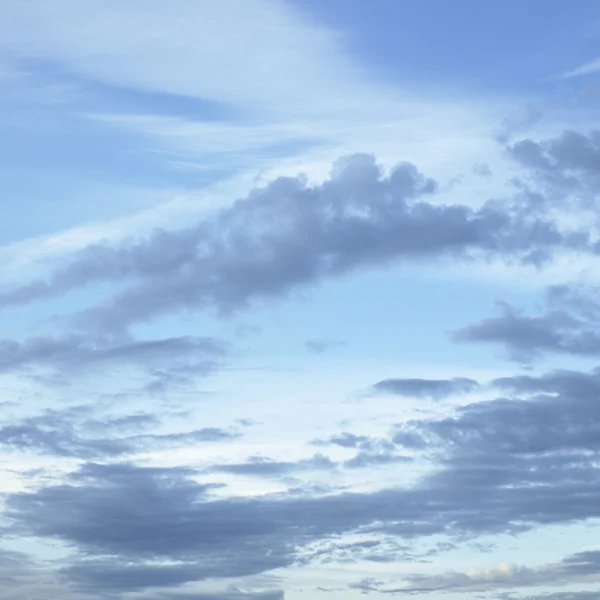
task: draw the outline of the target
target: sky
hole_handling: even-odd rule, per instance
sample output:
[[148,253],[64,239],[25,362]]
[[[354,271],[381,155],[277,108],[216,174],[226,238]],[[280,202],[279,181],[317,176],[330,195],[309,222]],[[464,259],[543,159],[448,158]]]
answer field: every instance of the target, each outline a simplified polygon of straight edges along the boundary
[[4,200],[0,231],[0,600],[347,600],[412,597],[427,600],[597,600],[600,581],[600,200],[600,15],[596,1],[364,0],[52,0],[4,0],[0,5],[0,178]]

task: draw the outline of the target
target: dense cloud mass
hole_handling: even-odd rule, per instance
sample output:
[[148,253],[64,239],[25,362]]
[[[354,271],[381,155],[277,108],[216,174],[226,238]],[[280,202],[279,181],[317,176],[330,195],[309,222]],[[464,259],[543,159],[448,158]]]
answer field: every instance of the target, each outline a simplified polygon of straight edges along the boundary
[[[555,371],[539,376],[520,376],[497,379],[491,383],[501,390],[516,395],[512,398],[501,398],[481,403],[469,404],[458,409],[457,416],[437,421],[413,421],[399,428],[394,437],[396,443],[418,449],[449,448],[457,460],[470,454],[473,459],[495,457],[540,461],[539,466],[545,465],[566,468],[575,461],[581,469],[595,471],[595,457],[586,453],[599,451],[598,422],[600,415],[600,404],[596,401],[600,390],[600,376],[598,372]],[[543,478],[544,470],[536,469],[530,476]],[[506,475],[510,475],[512,465],[507,464]]]
[[373,156],[353,155],[335,163],[330,179],[319,185],[309,185],[303,177],[279,179],[193,227],[178,231],[158,231],[145,240],[124,242],[115,246],[104,244],[90,246],[76,255],[63,267],[49,274],[48,278],[0,294],[0,306],[23,304],[100,282],[123,282],[124,288],[100,306],[85,311],[75,317],[76,326],[99,328],[104,331],[119,331],[128,326],[175,310],[214,307],[225,313],[235,310],[254,300],[283,296],[298,286],[318,283],[326,278],[346,274],[355,269],[384,264],[401,259],[410,260],[465,256],[473,252],[536,264],[546,261],[554,250],[562,248],[586,249],[588,236],[583,232],[562,233],[555,222],[495,203],[485,204],[477,211],[461,204],[445,205],[425,200],[436,192],[437,184],[408,163],[400,163],[387,176],[376,164]]

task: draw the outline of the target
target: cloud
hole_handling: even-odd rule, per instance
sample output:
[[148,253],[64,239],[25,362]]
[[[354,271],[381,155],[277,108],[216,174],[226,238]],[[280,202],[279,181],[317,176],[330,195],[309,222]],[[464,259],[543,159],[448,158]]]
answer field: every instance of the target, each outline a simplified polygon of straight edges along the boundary
[[372,451],[360,451],[352,458],[347,460],[342,463],[345,468],[356,469],[381,466],[396,464],[405,464],[414,461],[411,457],[400,455],[396,453],[394,448],[394,451],[380,451],[376,452]]
[[[492,385],[527,398],[500,398],[459,407],[453,417],[420,420],[397,426],[394,442],[425,453],[435,467],[409,487],[354,493],[282,494],[253,497],[212,497],[211,487],[197,482],[194,470],[179,467],[155,468],[124,464],[85,464],[62,483],[6,495],[7,518],[11,519],[13,534],[41,536],[71,544],[88,557],[95,573],[129,564],[132,579],[148,565],[175,561],[179,565],[195,564],[197,579],[247,576],[294,564],[310,550],[307,545],[352,532],[382,535],[407,541],[435,535],[457,540],[495,533],[514,533],[549,524],[564,524],[600,517],[597,499],[600,487],[595,458],[599,445],[596,425],[600,420],[597,398],[598,374],[556,371],[544,375],[498,379]],[[589,554],[565,562],[563,568],[570,573],[590,573],[597,556]],[[369,440],[349,435],[338,437],[349,447],[367,446]],[[167,579],[191,576],[186,568],[162,571]],[[256,461],[258,473],[273,469],[268,461]],[[290,466],[275,463],[275,476]],[[68,504],[70,511],[59,510]]]
[[343,433],[332,435],[326,440],[317,440],[313,441],[313,444],[322,446],[327,445],[336,445],[345,448],[370,447],[372,443],[373,438],[363,435],[359,435],[348,432],[341,432]]
[[299,471],[330,470],[335,468],[336,464],[327,457],[321,454],[317,454],[312,457],[307,459],[302,459],[296,462],[288,461],[278,461],[263,457],[257,456],[250,457],[247,462],[210,466],[209,471],[221,472],[247,476],[270,477],[286,476]]
[[[24,553],[0,549],[0,582],[2,582],[2,600],[19,600],[23,598],[54,598],[58,597],[71,599],[70,591],[60,580],[55,571],[51,570],[48,565],[36,560]],[[76,598],[72,600],[80,600]]]
[[[583,469],[593,467],[579,453],[600,451],[600,441],[597,437],[595,423],[600,417],[600,408],[595,400],[600,390],[600,374],[597,370],[589,373],[563,370],[536,376],[521,376],[501,378],[493,381],[492,385],[517,395],[516,399],[504,398],[470,404],[457,408],[456,416],[436,421],[412,421],[407,425],[399,426],[394,442],[419,449],[441,447],[455,452],[457,458],[471,453],[475,464],[477,456],[505,459],[505,468],[518,456],[530,461],[540,460],[540,467],[551,468],[551,454],[555,453],[555,466],[559,471],[568,467],[569,452],[571,459]],[[538,470],[540,477],[549,476],[551,471]],[[517,397],[527,395],[526,401]],[[579,474],[575,469],[571,474]],[[505,473],[510,476],[510,469]]]
[[[265,504],[250,499],[228,500],[209,500],[208,495],[212,486],[199,484],[191,480],[193,471],[183,468],[152,468],[121,464],[87,464],[61,485],[41,489],[33,495],[19,495],[12,498],[9,513],[20,520],[19,529],[75,544],[89,557],[98,561],[83,568],[78,563],[75,575],[79,581],[86,576],[104,586],[111,586],[110,580],[100,575],[99,570],[103,568],[105,575],[121,570],[125,583],[130,586],[145,575],[143,564],[166,560],[194,564],[195,579],[238,577],[259,573],[289,564],[293,558],[293,550],[285,533],[291,531],[282,515],[273,519],[264,509],[271,505],[278,506],[272,499]],[[159,570],[155,577],[168,579],[172,584],[176,578],[189,580],[192,566],[179,568]],[[57,503],[76,501],[71,510],[56,513]],[[19,515],[42,510],[29,524],[19,519]],[[134,563],[129,569],[123,567],[128,563]]]
[[556,285],[547,289],[544,299],[544,304],[537,315],[530,316],[506,303],[499,304],[499,316],[487,318],[479,322],[465,327],[453,333],[452,338],[458,342],[502,344],[512,359],[527,362],[547,353],[569,354],[579,356],[597,356],[600,352],[600,330],[599,326],[600,306],[595,298],[596,290],[579,287],[571,287],[564,285]]
[[586,63],[564,74],[564,77],[570,78],[573,77],[579,77],[583,76],[592,75],[600,71],[600,59],[598,59],[593,61]]
[[[168,7],[154,0],[147,6],[132,4],[125,7],[115,0],[109,0],[100,8],[90,1],[57,0],[50,12],[43,2],[22,3],[10,1],[0,8],[1,31],[10,55],[22,61],[50,61],[66,72],[80,75],[91,81],[122,88],[222,103],[235,115],[240,108],[264,114],[273,111],[277,114],[284,108],[311,115],[321,104],[331,108],[331,85],[341,92],[357,89],[356,71],[343,56],[335,34],[310,22],[284,3],[256,0],[251,6],[241,0],[224,0],[219,6],[207,1],[176,0]],[[81,29],[76,33],[67,25],[72,22],[81,23]]]
[[375,455],[386,455],[394,452],[396,448],[394,444],[385,438],[354,434],[350,432],[343,432],[339,434],[335,434],[324,440],[315,440],[311,442],[315,446],[336,446],[348,449],[356,449],[359,451],[357,456]]
[[322,354],[332,349],[342,347],[346,345],[346,342],[338,340],[317,339],[306,340],[305,345],[308,351],[314,354]]
[[101,373],[105,375],[109,368],[112,372],[121,371],[127,368],[141,370],[151,378],[150,386],[164,388],[170,385],[185,384],[195,377],[205,375],[215,369],[227,351],[227,345],[218,339],[187,336],[149,340],[113,339],[101,336],[67,333],[59,335],[48,335],[29,338],[22,341],[0,340],[0,373],[21,373],[38,376],[40,372],[51,374],[43,379],[46,383],[59,382],[68,382],[73,378]]
[[106,417],[102,419],[96,417],[85,420],[82,424],[84,428],[95,433],[118,433],[134,431],[138,432],[158,425],[160,422],[156,415],[142,412],[143,413],[136,413],[123,415]]
[[211,466],[206,471],[211,472],[220,472],[246,476],[273,478],[292,475],[299,472],[322,471],[332,471],[336,469],[356,469],[411,462],[412,458],[396,454],[396,446],[388,442],[389,448],[383,449],[370,448],[358,451],[353,458],[337,462],[321,454],[316,454],[309,458],[296,461],[279,461],[259,456],[250,457],[246,462]]
[[46,281],[35,281],[0,295],[0,305],[29,302],[102,281],[120,282],[126,286],[103,304],[75,315],[76,326],[121,332],[127,326],[178,310],[196,310],[215,307],[225,314],[255,301],[283,297],[299,287],[304,287],[363,268],[405,259],[439,259],[479,253],[537,264],[558,248],[585,245],[586,239],[561,234],[555,223],[510,212],[493,204],[476,210],[460,205],[445,206],[422,201],[436,190],[436,183],[420,174],[412,164],[402,163],[385,176],[371,156],[355,155],[336,162],[330,179],[319,185],[309,186],[303,178],[281,178],[189,229],[155,233],[146,240],[125,242],[120,245],[93,245],[72,257],[70,263],[51,274]]
[[97,561],[88,560],[76,563],[62,570],[61,574],[71,585],[84,591],[124,593],[159,587],[167,587],[176,586],[199,580],[199,571],[196,564],[153,564],[137,563],[119,564],[111,560]]
[[[168,427],[163,411],[181,395],[166,396],[148,415],[123,402],[119,416],[54,409],[34,415],[15,393],[14,417],[0,422],[0,447],[28,455],[8,458],[39,463],[30,454],[73,459],[47,462],[76,464],[74,472],[24,480],[2,492],[4,540],[50,556],[68,549],[70,555],[37,563],[23,555],[0,552],[0,584],[7,598],[186,600],[283,600],[283,590],[253,585],[266,572],[287,575],[296,595],[308,594],[313,576],[346,577],[367,560],[372,569],[407,573],[407,563],[424,557],[410,546],[461,543],[470,538],[580,522],[600,517],[598,463],[598,372],[561,371],[496,379],[487,387],[453,374],[447,379],[390,378],[374,384],[373,391],[436,400],[474,392],[491,394],[488,400],[459,407],[443,406],[444,414],[415,419],[377,437],[373,430],[386,419],[364,404],[335,405],[338,388],[323,391],[328,406],[319,414],[317,454],[300,460],[274,452],[271,459],[255,455],[271,447],[273,433],[291,449],[311,419],[290,423],[289,404],[271,405],[270,382],[257,370],[218,380],[233,385],[218,404],[195,406],[202,419],[223,416],[241,424],[246,400],[254,404],[247,415],[263,421],[261,428],[248,429],[239,453],[207,458],[240,435],[236,429],[186,421],[181,428]],[[516,182],[522,196],[489,203],[471,193],[449,205],[460,189],[446,190],[443,173],[433,171],[440,184],[405,162],[386,172],[370,156],[356,155],[340,160],[321,184],[302,176],[280,178],[248,194],[228,194],[242,199],[212,215],[188,220],[183,227],[115,241],[125,229],[185,219],[206,201],[204,196],[158,208],[141,217],[62,235],[59,253],[104,229],[110,237],[54,262],[40,261],[34,277],[0,289],[0,309],[9,320],[25,305],[71,294],[60,310],[80,310],[67,318],[67,332],[0,341],[0,373],[8,380],[81,384],[68,390],[89,402],[121,383],[122,373],[143,378],[143,393],[164,392],[215,370],[230,353],[221,340],[161,331],[162,339],[138,339],[137,325],[196,310],[225,315],[282,299],[355,272],[383,266],[487,261],[540,267],[567,250],[598,254],[596,221],[574,225],[556,214],[584,205],[596,192],[600,136],[566,133],[552,141],[523,140],[506,148],[524,177]],[[337,147],[378,147],[382,162],[397,152],[397,141],[382,144],[382,136],[402,138],[401,146],[431,150],[433,167],[468,153],[460,180],[484,189],[492,187],[504,168],[478,151],[489,125],[481,122],[476,98],[468,98],[473,109],[453,121],[462,108],[434,101],[415,109],[406,86],[385,96],[343,57],[338,37],[304,19],[284,1],[208,0],[139,3],[108,0],[101,6],[89,0],[9,1],[0,7],[0,33],[5,51],[24,69],[48,70],[77,89],[103,87],[145,98],[151,114],[124,114],[77,104],[78,133],[104,131],[107,143],[127,137],[170,162],[201,162],[204,171],[185,180],[199,182],[229,161],[228,169],[253,169],[290,151],[322,177],[322,159]],[[500,343],[521,361],[553,352],[594,358],[600,348],[593,291],[585,298],[555,286],[540,311],[520,312],[509,306],[498,318],[464,328],[454,339]],[[486,572],[408,573],[402,590],[465,592],[588,581],[597,576],[598,553],[589,550],[537,569],[504,565]],[[280,479],[291,475],[308,480],[285,492],[260,494],[267,482],[243,478]],[[327,352],[341,341],[301,338],[309,352]],[[345,565],[297,575],[280,569],[338,563]],[[39,387],[33,402],[54,401],[58,390]],[[332,434],[340,424],[362,420],[365,428]],[[395,591],[371,579],[354,590]],[[318,486],[342,476],[353,488]],[[547,600],[588,600],[584,594],[555,595]],[[165,466],[176,460],[200,462],[201,467]],[[291,165],[271,162],[266,169],[282,173]],[[297,388],[286,379],[283,396],[293,397]],[[164,449],[213,444],[175,453]],[[297,147],[312,143],[310,156]],[[382,563],[403,560],[399,569]],[[246,173],[233,186],[246,186]],[[36,250],[41,254],[58,236]],[[327,430],[329,417],[339,424]]]
[[[196,430],[165,434],[147,433],[137,433],[126,435],[113,435],[123,429],[137,428],[141,424],[155,424],[157,419],[140,421],[140,415],[123,416],[119,418],[92,421],[80,419],[87,414],[86,407],[74,407],[70,409],[58,410],[48,410],[41,415],[11,421],[0,425],[0,446],[23,452],[31,452],[36,454],[87,460],[111,459],[134,455],[145,450],[184,446],[210,442],[224,442],[236,439],[240,435],[234,431],[211,427],[207,427]],[[105,437],[89,436],[90,425],[93,432],[105,433]]]
[[403,577],[401,586],[391,587],[383,582],[375,580],[366,580],[353,585],[358,589],[394,595],[409,594],[425,594],[433,592],[459,592],[492,591],[504,588],[514,589],[535,586],[553,586],[577,583],[592,583],[600,580],[600,551],[588,551],[574,554],[556,563],[533,568],[515,565],[508,562],[503,562],[493,569],[474,569],[467,572],[452,572],[436,575],[409,574]]
[[401,379],[388,379],[380,381],[373,386],[374,391],[409,397],[427,398],[438,400],[446,398],[455,395],[465,394],[474,391],[479,385],[477,381],[467,378],[459,378],[440,380],[421,379],[409,378]]
[[[597,591],[575,591],[573,592],[557,592],[553,593],[537,594],[534,596],[519,596],[518,600],[592,600],[597,600]],[[501,600],[517,600],[512,594],[508,594],[500,596]]]
[[209,592],[203,591],[169,591],[166,596],[164,591],[157,594],[144,595],[144,600],[284,600],[285,596],[283,590],[277,589],[269,589],[257,591],[243,590],[235,586],[228,586],[230,587]]
[[538,193],[529,192],[529,206],[543,212],[550,206],[563,210],[570,205],[581,209],[589,208],[596,205],[595,191],[600,178],[600,131],[594,130],[586,134],[567,129],[558,136],[540,141],[527,138],[507,146],[508,153],[517,164],[525,169],[524,174],[533,177],[533,181],[540,186]]
[[[302,552],[302,564],[329,564],[333,563],[340,564],[348,564],[366,561],[377,563],[393,562],[398,560],[411,561],[415,559],[410,545],[403,544],[392,538],[378,537],[359,541],[345,542],[341,539],[335,537],[315,544],[306,550]],[[335,591],[343,591],[343,587]]]

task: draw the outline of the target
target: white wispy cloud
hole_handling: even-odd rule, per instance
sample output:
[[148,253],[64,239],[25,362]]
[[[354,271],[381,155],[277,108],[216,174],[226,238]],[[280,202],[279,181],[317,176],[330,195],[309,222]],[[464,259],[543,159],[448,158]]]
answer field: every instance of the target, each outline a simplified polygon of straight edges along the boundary
[[592,75],[600,71],[600,59],[597,59],[586,63],[576,68],[565,73],[563,76],[568,78],[585,76]]
[[[112,0],[100,4],[92,1],[60,0],[51,4],[35,0],[27,3],[13,1],[5,2],[0,10],[4,45],[16,58],[58,61],[63,68],[108,84],[213,100],[265,112],[284,107],[303,110],[338,98],[329,92],[334,85],[344,81],[355,69],[340,51],[339,40],[323,28],[302,20],[283,2],[263,0],[226,0],[222,2],[176,0],[167,4],[157,1],[124,3]],[[358,101],[349,97],[348,102]]]

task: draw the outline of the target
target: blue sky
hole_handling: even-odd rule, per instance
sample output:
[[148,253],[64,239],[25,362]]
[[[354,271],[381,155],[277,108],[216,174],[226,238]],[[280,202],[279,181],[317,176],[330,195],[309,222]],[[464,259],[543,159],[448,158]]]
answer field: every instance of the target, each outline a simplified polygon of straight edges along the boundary
[[600,180],[600,19],[593,1],[476,2],[472,0],[221,0],[128,0],[6,0],[0,7],[0,173],[5,201],[0,228],[0,583],[0,599],[133,600],[306,600],[409,595],[434,599],[595,600],[600,577],[598,455],[600,329],[597,191]]

